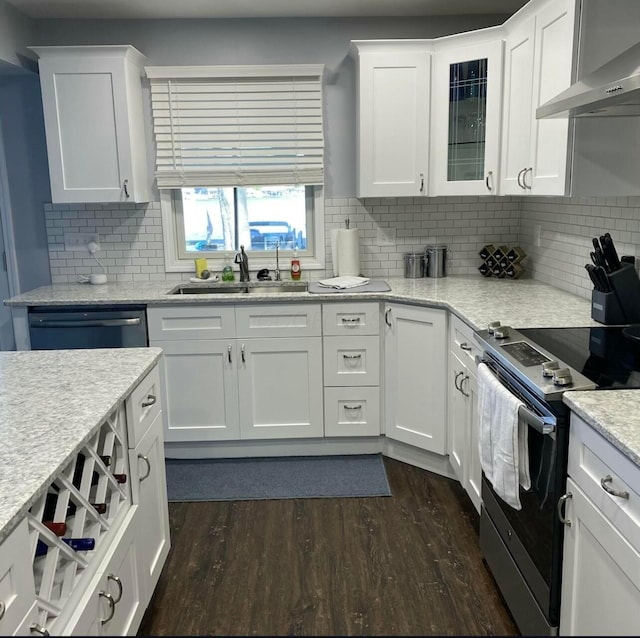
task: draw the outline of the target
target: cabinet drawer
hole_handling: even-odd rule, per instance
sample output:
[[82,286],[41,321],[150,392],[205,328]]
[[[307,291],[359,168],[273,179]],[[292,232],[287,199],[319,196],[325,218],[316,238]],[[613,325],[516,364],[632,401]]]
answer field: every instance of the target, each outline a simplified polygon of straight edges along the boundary
[[323,335],[345,335],[349,334],[372,335],[379,335],[379,304],[375,302],[355,302],[349,303],[323,304]]
[[30,558],[31,554],[28,529],[26,520],[23,520],[13,532],[0,544],[0,601],[4,608],[4,613],[0,615],[0,635],[11,635],[16,631],[36,600],[32,568]]
[[225,306],[184,306],[158,307],[148,307],[147,312],[149,339],[152,345],[154,341],[197,339],[226,339],[235,337],[235,313],[233,307]]
[[350,388],[325,388],[325,436],[329,437],[352,436],[378,436],[380,432],[380,393],[378,387],[352,387]]
[[[600,434],[573,413],[571,419],[568,473],[596,506],[608,519],[612,521],[620,532],[636,550],[640,551],[640,537],[637,532],[640,527],[640,495],[638,491],[640,484],[640,468],[631,461]],[[607,489],[628,493],[627,498],[610,494]]]
[[380,354],[379,336],[354,336],[352,337],[324,337],[324,386],[379,386]]
[[161,389],[158,365],[152,370],[132,392],[126,403],[129,448],[135,448],[161,409]]
[[238,338],[267,337],[288,337],[321,336],[321,304],[259,304],[261,305],[240,306],[236,307],[236,326]]
[[450,345],[450,351],[456,354],[466,367],[473,371],[478,367],[475,358],[482,356],[482,350],[474,338],[474,330],[456,316],[450,313],[449,333]]

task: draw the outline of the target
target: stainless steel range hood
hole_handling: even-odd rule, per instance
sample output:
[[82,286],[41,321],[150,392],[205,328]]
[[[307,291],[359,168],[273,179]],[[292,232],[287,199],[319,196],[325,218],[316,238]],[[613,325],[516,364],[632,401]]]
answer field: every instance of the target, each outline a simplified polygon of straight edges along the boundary
[[595,71],[580,80],[554,98],[537,108],[536,119],[570,116],[570,117],[597,117],[640,116],[640,42],[617,56]]

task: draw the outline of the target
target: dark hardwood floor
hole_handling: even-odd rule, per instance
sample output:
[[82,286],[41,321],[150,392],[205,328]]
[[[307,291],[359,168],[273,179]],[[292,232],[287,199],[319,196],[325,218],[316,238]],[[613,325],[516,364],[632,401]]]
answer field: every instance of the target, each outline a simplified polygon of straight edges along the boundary
[[518,632],[480,555],[477,534],[478,516],[459,483],[391,459],[384,459],[393,497],[187,503],[169,503],[172,549],[139,633],[145,635],[511,635]]

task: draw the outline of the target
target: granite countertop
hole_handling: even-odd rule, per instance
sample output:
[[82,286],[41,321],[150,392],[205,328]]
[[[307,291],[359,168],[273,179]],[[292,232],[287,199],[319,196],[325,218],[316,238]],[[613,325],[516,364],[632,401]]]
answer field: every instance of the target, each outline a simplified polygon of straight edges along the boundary
[[588,300],[530,279],[518,280],[505,280],[486,278],[477,275],[419,279],[385,278],[392,290],[384,293],[350,292],[315,294],[304,292],[269,294],[212,294],[178,295],[167,294],[179,283],[175,281],[141,282],[95,286],[88,284],[68,284],[41,287],[5,301],[8,306],[28,306],[141,304],[145,305],[279,302],[364,301],[368,300],[393,301],[443,307],[451,310],[475,329],[484,328],[489,321],[499,320],[504,325],[515,327],[571,327],[599,325],[590,318],[590,304]]
[[159,348],[0,352],[0,488],[0,543],[9,534],[64,464],[73,457],[95,430],[157,362],[162,352]]
[[579,416],[636,464],[640,466],[640,390],[604,390],[593,392],[586,391],[578,392],[567,392],[563,394],[563,401]]

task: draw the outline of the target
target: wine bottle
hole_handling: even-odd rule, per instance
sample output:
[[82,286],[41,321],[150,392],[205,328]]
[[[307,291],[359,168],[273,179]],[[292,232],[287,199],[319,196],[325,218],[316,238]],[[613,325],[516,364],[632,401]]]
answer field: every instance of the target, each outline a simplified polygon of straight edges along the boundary
[[65,533],[66,535],[67,527],[66,523],[62,522],[44,521],[43,524],[46,527],[51,531],[57,536],[63,536]]
[[[126,474],[115,473],[111,474],[116,481],[121,484],[126,483],[127,479]],[[94,472],[92,478],[92,487],[98,484],[101,475],[98,472]]]
[[72,480],[72,484],[78,489],[80,488],[85,461],[85,457],[84,454],[78,454],[76,459],[76,463]]
[[[93,508],[95,509],[98,514],[102,514],[106,513],[107,509],[107,503],[90,503]],[[67,517],[71,517],[75,515],[77,508],[76,504],[71,501],[67,507]]]
[[76,551],[87,551],[95,549],[95,538],[88,537],[86,538],[62,538],[63,543],[64,542]]

